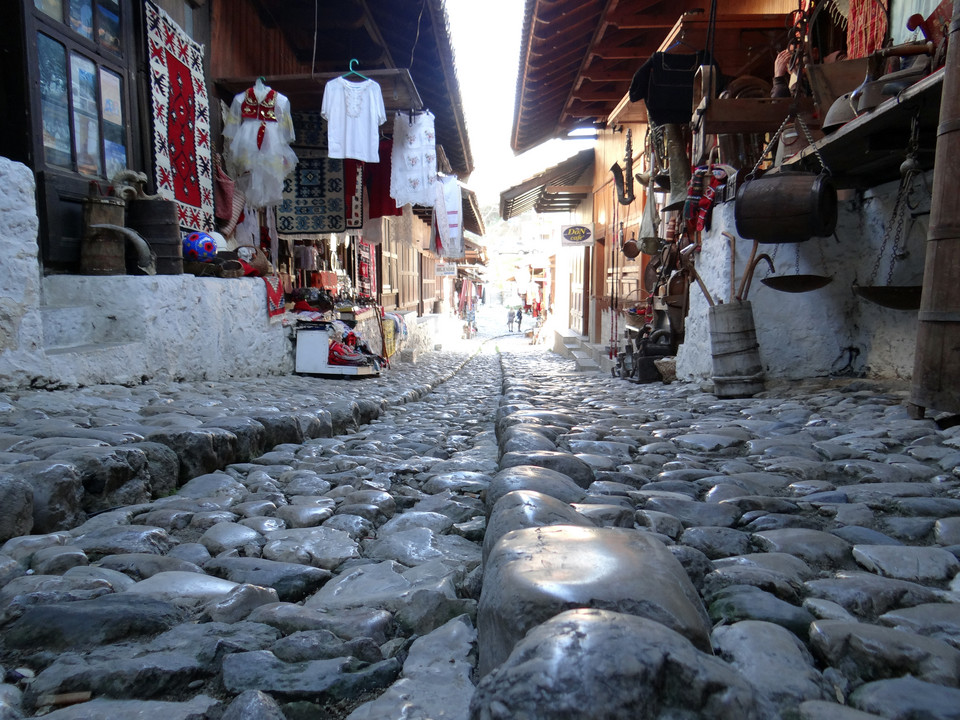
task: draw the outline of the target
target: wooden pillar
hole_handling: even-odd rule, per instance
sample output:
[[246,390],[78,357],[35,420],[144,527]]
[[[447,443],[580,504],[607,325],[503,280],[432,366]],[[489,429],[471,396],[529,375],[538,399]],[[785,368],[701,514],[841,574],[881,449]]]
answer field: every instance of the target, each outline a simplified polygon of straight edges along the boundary
[[960,164],[956,160],[960,151],[960,0],[954,1],[943,82],[932,191],[930,221],[927,239],[921,306],[919,311],[911,401],[913,416],[922,417],[926,408],[960,414],[960,281],[960,204],[956,201],[960,188]]

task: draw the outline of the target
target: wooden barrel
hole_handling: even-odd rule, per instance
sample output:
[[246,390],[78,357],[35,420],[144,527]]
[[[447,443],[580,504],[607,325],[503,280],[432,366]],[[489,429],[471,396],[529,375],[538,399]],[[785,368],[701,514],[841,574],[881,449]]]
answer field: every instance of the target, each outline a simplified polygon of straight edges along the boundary
[[81,243],[81,274],[92,275],[112,275],[125,274],[125,238],[115,230],[92,227],[101,224],[106,224],[123,227],[125,203],[122,199],[113,197],[97,197],[83,198],[84,231]]
[[734,211],[737,231],[740,236],[763,243],[792,243],[805,241],[812,237],[828,236],[834,232],[837,220],[837,191],[828,175],[796,172],[785,172],[767,175],[747,181],[741,185],[737,192]]
[[709,322],[713,363],[714,394],[724,398],[751,397],[764,389],[764,375],[759,355],[751,303],[746,301],[716,305],[709,308]]
[[129,201],[127,213],[127,226],[139,233],[157,256],[156,267],[157,274],[183,274],[183,259],[182,238],[179,226],[177,204],[172,200],[138,199]]

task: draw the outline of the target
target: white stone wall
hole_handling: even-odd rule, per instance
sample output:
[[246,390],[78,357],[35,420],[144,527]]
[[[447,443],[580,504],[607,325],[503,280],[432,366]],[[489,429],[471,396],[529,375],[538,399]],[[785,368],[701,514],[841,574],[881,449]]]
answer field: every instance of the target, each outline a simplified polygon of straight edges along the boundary
[[[852,354],[845,348],[855,348],[852,370],[872,377],[908,378],[912,375],[917,312],[883,308],[856,296],[851,288],[855,279],[866,286],[891,214],[898,185],[896,181],[863,193],[862,197],[841,201],[836,238],[815,238],[799,244],[761,244],[758,253],[773,255],[777,275],[796,274],[796,253],[799,249],[799,273],[833,276],[829,285],[808,293],[785,293],[771,289],[760,281],[767,273],[765,264],[758,267],[749,292],[761,360],[768,378],[789,379],[824,376],[843,370]],[[725,231],[736,236],[733,201],[714,208],[712,228],[703,235],[703,249],[695,264],[714,300],[730,302],[730,243],[720,232]],[[691,285],[685,342],[678,352],[677,369],[680,379],[700,380],[712,377],[712,360],[708,322],[708,304],[695,284]],[[907,255],[895,265],[892,285],[920,285],[922,277],[930,195],[917,184],[915,218],[908,212],[904,227]],[[752,246],[752,241],[736,237],[736,279],[739,284]],[[887,285],[892,238],[883,255],[874,285]]]
[[292,373],[293,352],[289,329],[268,320],[264,282],[258,278],[227,279],[197,278],[191,275],[167,276],[100,276],[54,275],[42,279],[38,257],[38,226],[33,173],[25,166],[0,157],[0,350],[0,389],[23,387],[63,387],[109,382],[132,384],[155,379],[219,380],[234,377]]
[[41,352],[42,336],[40,310],[40,273],[38,261],[38,220],[35,208],[35,186],[33,172],[21,164],[0,156],[0,386],[21,384],[15,380],[33,372]]

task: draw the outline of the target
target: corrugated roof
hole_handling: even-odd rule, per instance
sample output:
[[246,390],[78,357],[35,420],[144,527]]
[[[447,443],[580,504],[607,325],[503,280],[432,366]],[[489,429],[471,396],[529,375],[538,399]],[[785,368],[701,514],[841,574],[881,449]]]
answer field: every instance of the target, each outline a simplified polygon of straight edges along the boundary
[[571,211],[576,208],[588,194],[587,190],[565,191],[550,188],[574,185],[594,163],[594,149],[587,149],[553,166],[502,192],[500,196],[500,214],[504,221],[519,215],[532,208],[538,213]]

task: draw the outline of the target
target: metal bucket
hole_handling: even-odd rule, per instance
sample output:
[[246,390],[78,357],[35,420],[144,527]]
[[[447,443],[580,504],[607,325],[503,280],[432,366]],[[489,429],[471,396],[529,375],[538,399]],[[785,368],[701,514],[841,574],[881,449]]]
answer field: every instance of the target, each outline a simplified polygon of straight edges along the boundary
[[792,243],[805,241],[812,237],[828,236],[834,232],[837,220],[837,194],[835,186],[828,175],[796,172],[774,173],[750,180],[741,185],[737,192],[734,211],[737,231],[740,236],[763,243]]
[[93,196],[83,199],[83,209],[84,231],[81,243],[81,273],[88,275],[118,275],[125,274],[125,238],[118,232],[104,228],[94,228],[93,225],[107,224],[123,227],[125,204],[121,198]]
[[723,398],[751,397],[764,389],[764,375],[759,356],[751,302],[746,301],[716,305],[709,308],[709,322],[713,363],[714,394]]
[[145,199],[130,200],[127,211],[127,226],[140,234],[146,241],[156,256],[156,264],[157,274],[175,275],[183,273],[183,259],[182,238],[178,221],[178,210],[176,202],[167,200]]

